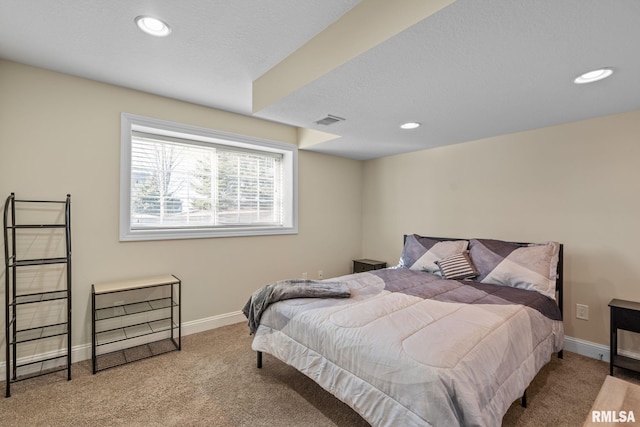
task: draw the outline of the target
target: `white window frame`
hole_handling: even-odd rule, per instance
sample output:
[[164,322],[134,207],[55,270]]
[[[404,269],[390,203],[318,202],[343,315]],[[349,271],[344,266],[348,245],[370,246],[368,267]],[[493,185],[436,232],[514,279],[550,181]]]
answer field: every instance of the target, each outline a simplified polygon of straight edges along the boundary
[[[120,241],[133,241],[248,236],[294,234],[298,233],[297,168],[297,145],[235,134],[126,113],[121,113],[121,153],[120,188]],[[135,229],[131,225],[131,201],[132,175],[131,171],[132,135],[134,131],[156,134],[161,136],[185,139],[201,143],[212,143],[257,151],[282,154],[283,158],[283,197],[284,201],[283,214],[283,225],[248,225]]]

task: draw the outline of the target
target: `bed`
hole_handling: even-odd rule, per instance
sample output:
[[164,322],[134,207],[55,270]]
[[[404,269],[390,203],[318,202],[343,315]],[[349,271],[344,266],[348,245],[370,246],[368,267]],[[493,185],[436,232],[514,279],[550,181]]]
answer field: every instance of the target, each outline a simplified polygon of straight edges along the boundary
[[263,312],[252,343],[252,349],[257,351],[258,367],[262,367],[262,352],[267,353],[296,368],[356,411],[373,426],[499,426],[506,411],[519,398],[525,407],[526,388],[555,352],[561,359],[564,340],[562,317],[562,245],[556,242],[534,244],[485,239],[458,239],[426,237],[413,234],[406,237],[398,266],[329,279],[349,288],[349,298],[294,298],[270,304]]

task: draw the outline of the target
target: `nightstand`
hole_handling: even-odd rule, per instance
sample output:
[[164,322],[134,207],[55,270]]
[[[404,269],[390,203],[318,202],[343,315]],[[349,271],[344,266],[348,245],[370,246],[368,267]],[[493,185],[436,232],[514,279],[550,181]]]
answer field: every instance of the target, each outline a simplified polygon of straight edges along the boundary
[[360,259],[358,260],[353,260],[353,272],[356,273],[385,268],[387,266],[386,262],[379,261],[368,259]]
[[611,317],[610,326],[610,375],[613,376],[614,366],[640,372],[640,360],[632,358],[626,356],[618,355],[617,346],[617,330],[622,329],[637,333],[640,333],[640,303],[626,300],[613,299],[609,304]]

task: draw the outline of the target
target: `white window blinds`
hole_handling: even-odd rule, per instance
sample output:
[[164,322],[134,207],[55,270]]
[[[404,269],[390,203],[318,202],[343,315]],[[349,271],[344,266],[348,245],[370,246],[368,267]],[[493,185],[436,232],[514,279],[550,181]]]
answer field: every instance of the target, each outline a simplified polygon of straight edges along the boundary
[[133,132],[131,148],[131,228],[136,229],[154,228],[242,226],[253,225],[283,226],[282,185],[282,154],[261,152],[207,143],[205,144],[152,134]]
[[120,240],[146,240],[289,234],[297,233],[298,221],[297,198],[297,145],[230,133],[123,113],[121,118],[120,227]]

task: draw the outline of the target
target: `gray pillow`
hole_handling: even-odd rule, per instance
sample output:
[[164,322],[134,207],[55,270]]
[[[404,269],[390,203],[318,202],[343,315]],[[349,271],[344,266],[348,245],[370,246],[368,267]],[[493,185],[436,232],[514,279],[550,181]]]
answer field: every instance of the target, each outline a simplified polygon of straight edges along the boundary
[[542,244],[531,244],[527,246],[521,246],[508,242],[486,239],[471,239],[470,244],[470,258],[480,274],[476,280],[481,282],[530,290],[534,290],[555,300],[557,269],[559,258],[559,243],[552,241]]
[[440,275],[440,269],[434,262],[440,261],[450,256],[467,250],[469,241],[464,240],[446,241],[442,241],[413,234],[407,236],[398,267],[424,271],[435,274]]

